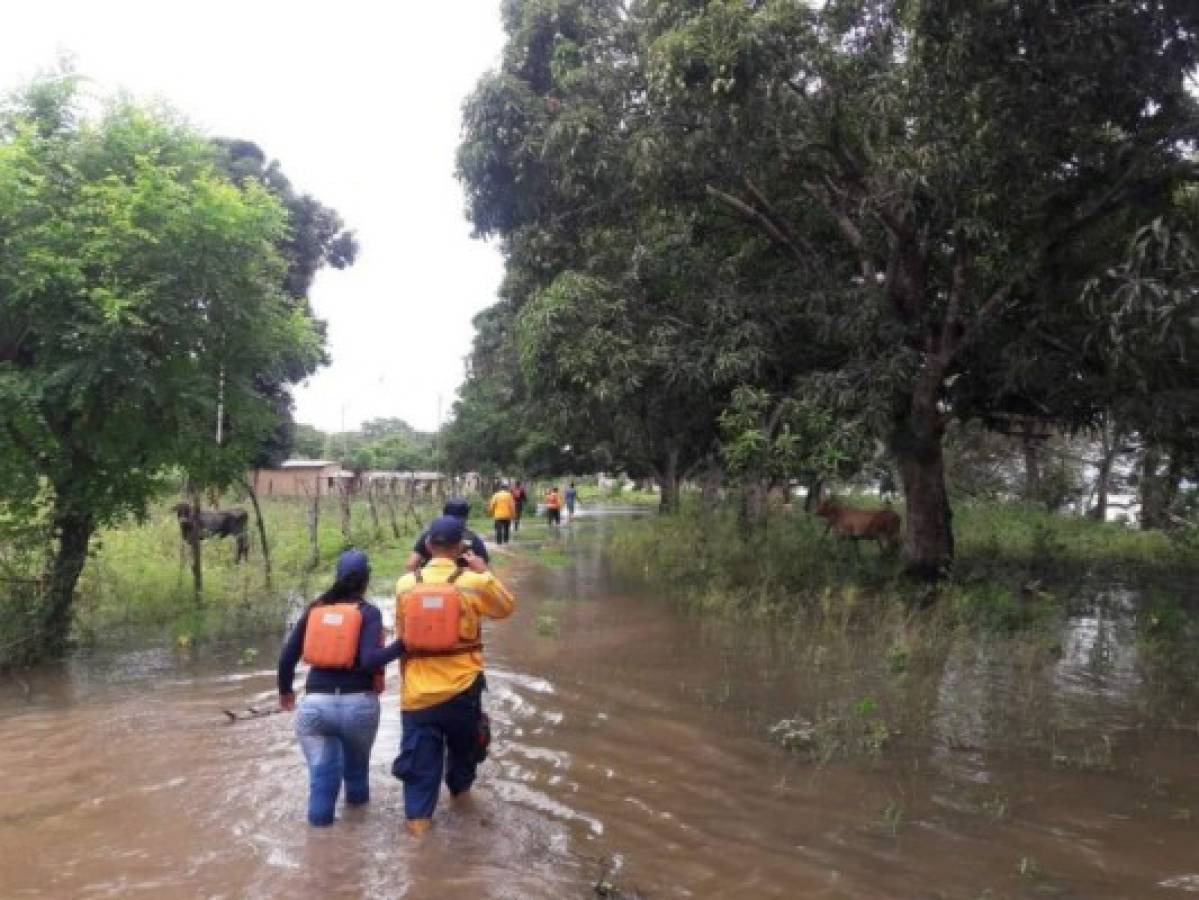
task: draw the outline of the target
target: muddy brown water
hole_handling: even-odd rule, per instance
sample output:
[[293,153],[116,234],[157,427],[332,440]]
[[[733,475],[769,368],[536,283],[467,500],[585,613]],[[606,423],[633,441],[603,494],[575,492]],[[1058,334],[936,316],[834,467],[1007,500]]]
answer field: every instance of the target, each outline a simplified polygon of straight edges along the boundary
[[[516,616],[489,629],[489,682],[495,741],[469,808],[439,807],[433,833],[419,844],[402,834],[399,785],[387,773],[400,733],[393,680],[372,762],[372,804],[319,831],[304,824],[305,774],[287,714],[227,726],[220,709],[272,705],[278,637],[259,644],[256,662],[244,663],[244,646],[179,651],[173,648],[81,655],[65,665],[7,678],[0,687],[0,897],[329,897],[548,898],[593,896],[601,874],[626,896],[870,898],[1185,897],[1199,892],[1199,703],[1194,685],[1178,684],[1140,657],[1131,594],[1099,593],[1067,619],[1054,653],[1019,643],[959,641],[923,660],[900,665],[882,642],[697,619],[655,596],[656,589],[615,579],[592,532],[619,527],[619,518],[582,517],[559,539],[570,563],[550,569],[516,543],[505,570],[521,601]],[[829,722],[884,722],[887,739],[877,748],[838,754]],[[784,749],[770,727],[784,719],[793,732],[826,734],[828,753]]]

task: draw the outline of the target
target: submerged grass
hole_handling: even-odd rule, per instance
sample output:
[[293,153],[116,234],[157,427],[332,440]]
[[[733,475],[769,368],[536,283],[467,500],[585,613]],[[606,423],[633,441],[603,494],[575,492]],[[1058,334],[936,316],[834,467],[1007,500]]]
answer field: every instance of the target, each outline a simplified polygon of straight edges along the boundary
[[679,585],[682,600],[704,611],[727,611],[761,618],[832,617],[847,624],[877,606],[880,598],[924,606],[935,602],[951,610],[954,620],[993,633],[1009,633],[1054,621],[1066,596],[1086,577],[1103,576],[1176,578],[1181,572],[1199,573],[1199,546],[1187,540],[1074,517],[1059,516],[1018,504],[976,504],[959,507],[954,520],[957,556],[953,578],[936,588],[916,584],[902,577],[900,558],[880,552],[873,544],[853,545],[825,535],[823,521],[799,512],[776,514],[761,527],[746,532],[731,512],[702,513],[692,509],[678,515],[628,522],[612,540],[612,557],[619,565],[639,575]]

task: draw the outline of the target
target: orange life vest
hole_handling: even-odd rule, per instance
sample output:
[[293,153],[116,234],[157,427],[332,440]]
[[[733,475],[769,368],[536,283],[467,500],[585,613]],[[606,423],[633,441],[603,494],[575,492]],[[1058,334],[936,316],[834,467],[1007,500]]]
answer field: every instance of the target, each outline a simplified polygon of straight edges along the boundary
[[547,493],[545,500],[545,505],[547,509],[559,509],[561,506],[561,496],[556,492]]
[[309,609],[302,654],[303,661],[316,668],[350,669],[356,666],[362,618],[359,602],[340,603],[316,604]]
[[425,582],[419,568],[415,573],[416,584],[402,596],[397,621],[399,635],[404,641],[406,657],[450,655],[482,649],[481,640],[464,641],[461,636],[462,617],[466,602],[455,583],[465,570],[460,567],[443,583]]
[[[311,666],[318,668],[353,669],[357,662],[359,641],[362,619],[360,602],[328,604],[314,604],[309,610],[302,653],[303,660]],[[382,694],[385,689],[385,674],[383,668],[372,672],[373,691]],[[383,646],[385,642],[382,630],[379,636],[379,646]]]

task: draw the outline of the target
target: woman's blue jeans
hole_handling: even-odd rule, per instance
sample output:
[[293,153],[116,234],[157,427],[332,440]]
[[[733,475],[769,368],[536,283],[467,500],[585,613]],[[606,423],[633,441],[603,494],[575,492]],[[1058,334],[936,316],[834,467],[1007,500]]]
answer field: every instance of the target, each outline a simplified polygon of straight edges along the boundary
[[309,769],[308,822],[315,826],[332,825],[338,795],[344,779],[346,802],[351,805],[365,804],[369,799],[369,758],[379,725],[380,711],[378,695],[372,692],[343,694],[306,694],[297,707],[296,732]]

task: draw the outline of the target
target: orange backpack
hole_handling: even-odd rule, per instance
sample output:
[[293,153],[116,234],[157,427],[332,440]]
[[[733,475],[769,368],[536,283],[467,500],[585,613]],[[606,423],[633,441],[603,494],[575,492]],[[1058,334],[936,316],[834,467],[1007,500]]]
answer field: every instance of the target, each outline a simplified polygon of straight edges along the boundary
[[352,669],[356,665],[362,618],[360,603],[314,604],[309,610],[302,655],[303,660],[309,665],[318,668]]
[[401,597],[397,621],[407,657],[452,655],[482,649],[481,641],[462,641],[460,634],[461,624],[465,601],[455,583],[465,570],[459,567],[444,584],[424,582],[421,570],[415,572],[416,584]]

